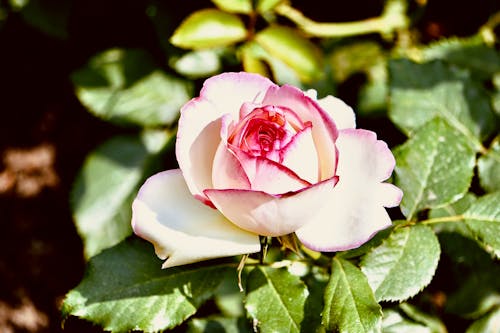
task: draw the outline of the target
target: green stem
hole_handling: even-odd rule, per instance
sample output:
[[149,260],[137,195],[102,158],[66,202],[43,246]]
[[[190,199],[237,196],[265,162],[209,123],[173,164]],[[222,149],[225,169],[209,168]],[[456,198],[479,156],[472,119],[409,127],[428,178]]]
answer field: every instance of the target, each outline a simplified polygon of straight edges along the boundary
[[374,33],[389,34],[397,30],[407,28],[409,23],[405,14],[406,8],[406,0],[388,0],[381,16],[358,21],[339,23],[319,23],[312,20],[303,15],[300,11],[292,7],[285,2],[275,8],[276,13],[287,18],[296,24],[302,30],[310,35],[317,37],[342,37],[366,34]]
[[465,216],[461,215],[455,215],[453,216],[449,216],[433,218],[421,221],[420,224],[431,224],[447,222],[459,222],[463,220]]

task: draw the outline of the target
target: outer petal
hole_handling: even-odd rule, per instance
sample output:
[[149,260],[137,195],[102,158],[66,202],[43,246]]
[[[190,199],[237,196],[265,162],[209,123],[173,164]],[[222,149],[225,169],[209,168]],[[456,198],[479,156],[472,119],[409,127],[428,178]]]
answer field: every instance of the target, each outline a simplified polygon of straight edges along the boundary
[[264,99],[263,104],[277,105],[287,107],[296,113],[303,122],[309,121],[312,123],[313,137],[317,149],[320,165],[320,179],[323,180],[331,178],[335,175],[335,169],[337,164],[335,142],[338,134],[336,126],[331,117],[314,101],[300,90],[291,86],[285,85],[281,87],[270,87]]
[[356,127],[355,116],[353,109],[340,99],[339,99],[330,95],[316,101],[324,111],[325,110],[333,119],[336,125],[339,130],[343,129],[354,128]]
[[154,244],[156,254],[162,259],[168,259],[163,263],[163,268],[186,264],[214,258],[257,252],[261,249],[258,235],[248,232],[237,227],[225,218],[216,210],[209,208],[193,198],[187,188],[180,170],[176,169],[159,173],[149,178],[141,188],[132,206],[133,211],[132,226],[136,234]]
[[219,74],[206,80],[200,93],[200,96],[209,101],[215,106],[220,115],[225,114],[231,114],[233,119],[238,119],[240,115],[240,109],[244,103],[249,102],[259,104],[262,100],[266,92],[269,87],[277,87],[274,83],[265,77],[255,74],[243,72],[237,73],[233,72]]
[[264,192],[244,190],[206,190],[205,193],[211,199],[214,204],[225,216],[235,224],[244,229],[261,235],[272,236],[281,236],[293,232],[307,223],[319,208],[328,203],[324,199],[330,196],[337,178],[332,178],[309,187],[301,191],[284,195],[272,195]]
[[376,140],[375,133],[364,130],[347,129],[340,132],[337,141],[339,156],[337,173],[339,177],[339,181],[327,200],[329,201],[308,224],[297,230],[296,234],[303,244],[312,249],[323,251],[336,251],[354,248],[364,243],[380,230],[390,226],[391,221],[384,207],[392,207],[398,205],[402,197],[402,192],[395,186],[381,182],[389,177],[395,165],[394,157],[384,142]]

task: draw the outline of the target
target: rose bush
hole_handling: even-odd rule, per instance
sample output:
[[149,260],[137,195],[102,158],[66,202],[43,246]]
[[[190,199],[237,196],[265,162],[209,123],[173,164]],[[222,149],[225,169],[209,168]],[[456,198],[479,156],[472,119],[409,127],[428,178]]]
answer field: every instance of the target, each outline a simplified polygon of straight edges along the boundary
[[132,226],[136,234],[154,244],[157,255],[165,260],[164,268],[219,257],[258,252],[260,248],[259,236],[281,236],[294,233],[306,247],[319,251],[336,251],[354,248],[369,240],[376,232],[391,225],[391,221],[384,207],[398,206],[402,197],[402,190],[384,181],[390,177],[395,165],[394,157],[385,142],[378,140],[374,132],[355,128],[355,117],[352,109],[339,99],[331,96],[317,100],[314,91],[304,92],[290,85],[278,86],[260,75],[243,73],[223,73],[205,81],[199,97],[193,99],[181,109],[176,145],[176,155],[180,169],[164,171],[149,178],[141,188],[133,204]]

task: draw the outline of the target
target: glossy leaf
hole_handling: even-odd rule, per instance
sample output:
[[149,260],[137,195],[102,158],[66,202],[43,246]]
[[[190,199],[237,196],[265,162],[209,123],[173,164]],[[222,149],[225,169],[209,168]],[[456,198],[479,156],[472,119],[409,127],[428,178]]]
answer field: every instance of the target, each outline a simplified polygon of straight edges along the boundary
[[414,63],[403,59],[391,61],[389,66],[391,79],[390,84],[390,116],[394,123],[409,134],[433,118],[440,117],[456,130],[469,139],[467,143],[479,150],[481,141],[493,132],[495,119],[489,102],[489,98],[484,89],[472,80],[466,71],[460,71],[455,67],[450,67],[439,61],[422,64]]
[[416,132],[413,137],[395,151],[396,161],[396,184],[403,190],[404,194],[401,204],[401,208],[406,217],[410,219],[419,211],[426,208],[432,208],[442,206],[460,199],[467,191],[471,183],[475,161],[475,152],[469,145],[466,137],[442,119],[438,118],[431,121]]
[[65,316],[76,316],[100,325],[106,330],[118,332],[137,330],[148,332],[158,331],[175,327],[194,314],[199,306],[211,296],[229,269],[221,266],[212,265],[208,266],[184,266],[180,268],[161,269],[161,262],[154,253],[153,247],[147,242],[134,238],[123,242],[110,249],[104,251],[90,260],[86,275],[81,283],[67,294],[62,310]]
[[243,13],[247,14],[252,12],[252,0],[212,0],[213,3],[220,9],[227,12],[236,13]]
[[144,52],[140,50],[134,50],[112,49],[99,54],[90,60],[88,66],[74,73],[72,79],[75,86],[77,96],[82,104],[95,115],[108,121],[119,124],[147,126],[169,125],[178,119],[180,107],[191,98],[192,83],[172,77],[161,71],[156,69],[150,57]]
[[[475,195],[469,192],[464,195],[461,199],[445,206],[439,208],[431,209],[429,212],[429,218],[433,219],[451,216],[458,216],[465,212],[476,199]],[[460,220],[452,223],[448,222],[433,223],[430,225],[434,231],[438,233],[445,232],[456,232],[466,237],[472,237],[471,232],[463,220]]]
[[396,228],[388,238],[380,245],[363,257],[361,264],[361,269],[366,276],[370,285],[374,292],[377,301],[403,301],[415,295],[430,283],[435,273],[440,255],[440,246],[437,238],[429,227],[421,225],[410,227]]
[[171,135],[164,132],[155,132],[154,135],[140,137],[136,136],[126,136],[116,137],[106,142],[89,154],[73,185],[71,196],[72,210],[77,229],[84,242],[84,250],[86,257],[91,257],[103,249],[118,243],[133,232],[130,225],[131,213],[131,204],[142,181],[156,169],[155,164],[158,164],[159,154],[166,144]]
[[473,204],[469,208],[464,214],[465,221],[468,226],[479,239],[487,248],[491,252],[498,258],[500,258],[500,192],[497,191],[486,195],[480,198]]
[[310,41],[302,36],[300,32],[291,28],[282,26],[271,26],[259,32],[255,37],[256,42],[272,56],[280,60],[295,70],[302,80],[308,82],[321,76],[322,60],[320,50]]
[[479,158],[477,163],[478,169],[479,178],[481,186],[488,192],[492,192],[500,190],[500,136],[498,136],[493,142],[487,153]]
[[306,286],[297,276],[293,275],[286,269],[278,269],[267,267],[256,267],[251,272],[248,277],[245,307],[249,315],[254,321],[254,326],[258,327],[260,332],[275,332],[279,331],[290,332],[301,332],[301,323],[304,317],[304,304],[309,293]]
[[246,29],[242,21],[238,16],[215,9],[204,9],[195,12],[188,16],[175,31],[170,40],[172,44],[178,47],[189,49],[199,49],[216,47],[230,45],[245,39],[247,35]]
[[381,307],[376,301],[372,291],[364,274],[355,266],[347,260],[334,258],[332,262],[332,268],[331,277],[326,288],[325,295],[325,307],[323,311],[323,324],[327,329],[332,331],[366,333],[364,332],[380,332],[382,315]]

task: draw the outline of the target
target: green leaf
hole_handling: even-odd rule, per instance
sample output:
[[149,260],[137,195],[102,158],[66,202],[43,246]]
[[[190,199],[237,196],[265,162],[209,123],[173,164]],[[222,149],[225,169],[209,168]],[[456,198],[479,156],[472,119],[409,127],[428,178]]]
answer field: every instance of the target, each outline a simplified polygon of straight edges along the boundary
[[170,66],[176,70],[180,74],[191,79],[203,78],[208,77],[217,73],[220,72],[222,65],[219,56],[219,52],[216,50],[210,49],[212,50],[206,50],[192,51],[185,54],[181,57],[177,58],[172,57],[169,61]]
[[309,293],[306,286],[297,276],[293,275],[285,268],[279,269],[267,267],[255,267],[248,276],[247,289],[247,295],[245,307],[249,315],[255,322],[260,332],[276,332],[280,331],[289,332],[301,332],[301,323],[304,317],[304,304]]
[[495,192],[486,195],[480,198],[473,204],[470,207],[464,214],[465,221],[468,226],[479,239],[486,247],[489,252],[491,252],[498,258],[500,258],[500,192]]
[[267,12],[271,10],[279,4],[285,0],[257,0],[257,8],[258,12],[263,13]]
[[459,66],[470,69],[473,75],[477,75],[483,79],[487,79],[500,70],[500,55],[497,50],[484,44],[483,40],[479,35],[469,38],[461,38],[453,37],[449,39],[442,39],[429,45],[422,50],[422,58],[426,61],[440,59]]
[[467,138],[444,121],[438,118],[431,121],[417,131],[413,137],[395,151],[396,163],[396,184],[403,190],[404,194],[401,204],[402,211],[409,221],[418,211],[427,208],[433,208],[446,205],[460,199],[467,191],[471,183],[475,161],[475,152],[468,144]]
[[467,329],[466,333],[493,333],[498,332],[500,325],[500,306],[490,313],[482,318],[476,321]]
[[431,333],[447,333],[447,330],[444,324],[436,317],[423,312],[418,308],[408,303],[402,303],[399,307],[408,317],[415,321],[423,324],[430,329]]
[[68,36],[68,24],[71,11],[71,1],[54,1],[30,0],[26,3],[22,4],[18,4],[17,9],[21,9],[21,15],[26,22],[46,34],[61,39],[66,39]]
[[377,301],[403,301],[415,295],[430,283],[435,273],[440,256],[440,248],[438,240],[434,233],[429,227],[422,225],[417,225],[410,227],[397,228],[391,234],[381,245],[375,248],[362,258],[361,269],[366,276]]
[[151,244],[136,238],[125,241],[108,250],[104,251],[90,260],[85,277],[81,283],[67,294],[63,304],[62,311],[65,316],[73,315],[100,325],[106,330],[124,332],[122,331],[140,330],[148,332],[158,331],[175,327],[191,316],[204,301],[210,298],[229,269],[221,266],[195,266],[191,265],[178,268],[161,269],[161,261],[155,255]]
[[370,332],[380,332],[381,328],[382,311],[380,305],[376,302],[375,298],[366,278],[358,268],[346,260],[334,258],[332,262],[332,268],[331,277],[325,292],[325,307],[323,313],[323,324],[328,330],[344,332],[355,332],[359,333]]
[[71,196],[72,212],[78,231],[84,242],[84,250],[86,257],[91,257],[103,249],[116,244],[131,234],[132,230],[130,225],[131,213],[131,204],[142,181],[156,169],[155,165],[158,161],[160,152],[165,146],[172,134],[163,132],[156,132],[155,135],[139,137],[135,136],[121,136],[110,139],[88,155],[73,185]]
[[248,14],[252,12],[252,0],[212,0],[213,3],[220,9],[227,12],[236,13],[241,13]]
[[72,79],[75,86],[77,96],[82,104],[95,115],[113,123],[146,126],[170,125],[177,120],[181,106],[191,98],[192,83],[172,77],[161,71],[156,69],[151,59],[144,51],[136,50],[111,49],[99,54],[92,58],[86,67],[72,74]]
[[389,114],[393,122],[407,133],[412,132],[433,118],[438,117],[442,118],[451,126],[468,138],[468,143],[477,149],[481,149],[481,141],[489,135],[494,129],[495,118],[490,105],[489,98],[483,88],[470,79],[468,73],[446,65],[439,61],[422,64],[414,63],[404,59],[390,61],[389,65],[391,81],[390,86],[390,92],[391,96]]
[[204,9],[195,12],[188,16],[175,31],[170,40],[172,44],[178,47],[190,49],[199,49],[230,45],[243,40],[247,37],[247,31],[242,21],[238,16],[215,9]]
[[280,60],[292,68],[304,82],[309,82],[320,77],[322,73],[322,57],[321,52],[316,45],[301,35],[299,31],[288,27],[280,26],[271,26],[259,32],[255,37],[258,44],[272,56]]
[[[429,218],[432,219],[445,217],[452,216],[456,216],[460,215],[465,212],[476,199],[476,196],[472,193],[468,192],[461,199],[445,206],[438,208],[431,209],[429,212]],[[469,229],[466,225],[463,220],[458,220],[453,222],[448,222],[432,223],[431,226],[433,230],[437,233],[448,232],[456,232],[466,237],[473,237]]]
[[383,313],[382,330],[383,333],[433,333],[430,328],[414,322],[404,317],[397,311],[390,309],[384,309]]
[[243,318],[215,316],[213,316],[206,318],[193,318],[189,323],[187,333],[252,333],[249,323]]
[[477,164],[480,183],[482,187],[488,192],[492,192],[500,190],[500,136],[497,136],[491,145],[487,153],[480,157]]
[[[221,283],[215,294],[214,300],[223,315],[231,317],[239,317],[244,315],[244,310],[243,306],[244,294],[240,290],[238,284],[238,275],[236,269],[233,274],[226,274],[225,279]],[[242,276],[245,278],[245,275]]]

